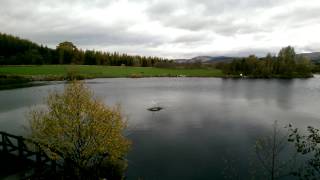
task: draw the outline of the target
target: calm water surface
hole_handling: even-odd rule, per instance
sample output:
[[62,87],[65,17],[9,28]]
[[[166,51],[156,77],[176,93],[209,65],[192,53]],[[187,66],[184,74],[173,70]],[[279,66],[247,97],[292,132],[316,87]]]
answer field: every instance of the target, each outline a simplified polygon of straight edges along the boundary
[[[129,161],[128,178],[133,179],[140,177],[144,179],[222,179],[224,173],[229,173],[228,166],[234,167],[241,179],[246,179],[249,175],[251,162],[255,158],[252,154],[252,148],[257,138],[269,135],[275,120],[282,126],[292,123],[298,127],[304,128],[309,124],[320,128],[320,76],[310,79],[278,80],[230,79],[208,78],[156,78],[134,79],[97,79],[85,81],[94,90],[95,94],[109,104],[120,104],[129,122],[128,136],[134,142],[128,157]],[[50,90],[63,90],[63,83],[54,83],[49,85],[0,91],[0,130],[11,133],[25,135],[26,113],[32,106],[43,105],[44,99]],[[152,112],[145,110],[155,104],[165,107],[162,111]],[[226,160],[232,160],[232,163],[225,163]]]

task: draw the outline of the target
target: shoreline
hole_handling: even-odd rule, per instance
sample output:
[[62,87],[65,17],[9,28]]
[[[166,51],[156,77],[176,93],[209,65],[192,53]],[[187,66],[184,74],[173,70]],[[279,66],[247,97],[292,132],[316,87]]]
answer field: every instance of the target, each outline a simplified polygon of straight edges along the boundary
[[179,78],[211,78],[234,79],[305,79],[314,77],[314,74],[301,75],[295,74],[289,76],[281,75],[273,75],[265,77],[263,76],[251,76],[229,75],[224,74],[221,70],[213,68],[192,68],[188,69],[168,68],[142,67],[128,67],[114,66],[68,65],[9,65],[7,66],[0,66],[0,89],[8,89],[23,86],[30,86],[30,82],[41,81],[63,81],[76,79],[81,80],[103,78]]
[[37,76],[19,75],[0,75],[0,83],[1,81],[2,80],[7,81],[11,81],[7,84],[13,83],[11,84],[16,84],[16,82],[22,83],[21,82],[22,80],[24,84],[25,83],[37,81],[64,81],[72,79],[81,80],[92,79],[111,78],[109,79],[118,78],[128,78],[132,79],[149,78],[212,78],[233,79],[304,79],[313,78],[315,74],[311,74],[313,75],[301,76],[296,76],[292,77],[284,76],[272,76],[268,77],[250,76],[244,76],[246,77],[233,75],[209,76],[186,76],[166,75],[142,76],[144,75],[138,76],[94,76],[78,75],[75,77],[69,78],[71,77],[65,76],[45,76],[41,75]]

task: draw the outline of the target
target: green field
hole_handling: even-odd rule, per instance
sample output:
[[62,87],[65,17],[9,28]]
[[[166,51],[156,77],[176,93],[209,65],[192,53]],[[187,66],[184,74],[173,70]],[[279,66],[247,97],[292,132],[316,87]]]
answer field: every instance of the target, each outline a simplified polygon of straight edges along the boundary
[[42,65],[36,66],[0,66],[0,75],[13,76],[29,77],[35,80],[55,80],[62,79],[70,74],[75,74],[80,75],[85,78],[105,78],[128,77],[175,77],[179,76],[192,77],[222,77],[223,73],[219,70],[215,69],[171,69],[148,67],[131,67],[109,66],[96,66],[92,65],[88,66],[84,65]]

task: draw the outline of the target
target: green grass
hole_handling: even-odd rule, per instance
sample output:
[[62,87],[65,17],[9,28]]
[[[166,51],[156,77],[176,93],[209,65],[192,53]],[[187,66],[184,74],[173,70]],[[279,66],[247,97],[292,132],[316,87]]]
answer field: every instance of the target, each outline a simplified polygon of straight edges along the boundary
[[32,79],[45,80],[55,80],[63,78],[68,76],[68,74],[73,73],[82,76],[86,78],[99,78],[106,77],[104,78],[127,77],[174,77],[182,75],[188,77],[222,77],[223,73],[219,70],[215,69],[169,69],[149,67],[130,67],[108,66],[98,66],[90,65],[92,66],[80,65],[43,65],[39,66],[0,66],[0,75],[5,75],[9,76],[13,75],[16,76],[31,77]]

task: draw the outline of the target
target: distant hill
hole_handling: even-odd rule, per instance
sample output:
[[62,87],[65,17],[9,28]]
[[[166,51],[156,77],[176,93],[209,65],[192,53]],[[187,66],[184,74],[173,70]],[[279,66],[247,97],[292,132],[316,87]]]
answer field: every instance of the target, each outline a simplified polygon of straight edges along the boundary
[[[200,61],[201,63],[208,64],[220,62],[232,62],[233,60],[241,58],[241,57],[220,56],[219,56],[199,56],[189,59],[175,59],[174,61],[178,63],[191,63],[198,62]],[[304,53],[298,54],[296,55],[301,55],[306,57],[312,61],[318,63],[320,63],[320,52],[314,52],[310,53]]]
[[298,54],[304,56],[308,58],[312,61],[315,62],[320,63],[320,52],[314,52],[310,53],[304,53]]
[[189,59],[176,59],[175,62],[180,63],[191,63],[200,62],[206,64],[208,64],[220,62],[230,62],[234,60],[234,59],[238,59],[236,57],[220,56],[199,56]]

